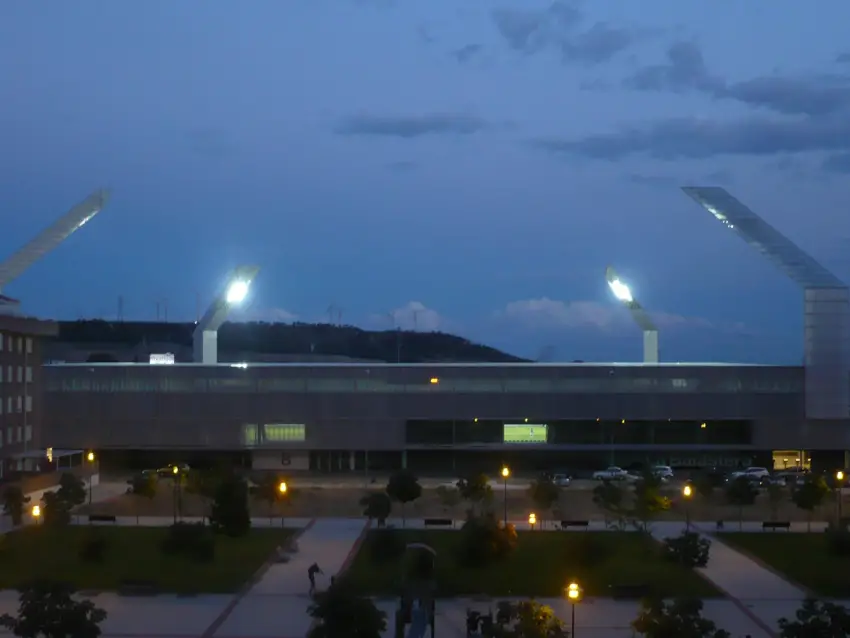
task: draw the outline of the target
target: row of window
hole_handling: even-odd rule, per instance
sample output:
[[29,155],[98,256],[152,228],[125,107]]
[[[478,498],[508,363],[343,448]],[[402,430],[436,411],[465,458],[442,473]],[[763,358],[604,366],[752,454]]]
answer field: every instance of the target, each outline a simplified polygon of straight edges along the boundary
[[[6,414],[21,413],[24,411],[28,412],[28,413],[32,411],[32,397],[30,396],[23,397],[19,395],[18,397],[8,396],[5,400],[5,410]],[[0,397],[0,415],[4,414],[4,402],[2,397]]]
[[32,354],[33,350],[33,340],[29,337],[18,337],[0,332],[0,351],[14,352],[16,349],[19,354],[22,354],[25,350],[27,354]]
[[7,382],[12,383],[16,381],[19,383],[31,383],[33,380],[33,370],[31,366],[19,366],[15,367],[10,365],[5,368],[6,373],[4,378],[4,367],[0,365],[0,383]]
[[247,447],[254,447],[266,444],[291,443],[306,442],[306,424],[244,424],[242,427],[242,437],[243,445]]
[[3,429],[0,427],[0,449],[5,445],[10,445],[19,444],[24,442],[28,442],[32,440],[32,429],[30,425],[24,426],[26,427],[18,426],[17,428],[11,427],[6,428],[5,442],[4,440]]
[[180,378],[164,376],[159,378],[92,378],[91,373],[83,375],[76,373],[72,376],[67,374],[48,380],[48,390],[63,392],[100,392],[113,393],[136,392],[163,392],[182,393],[215,392],[299,393],[304,392],[331,393],[365,392],[384,393],[604,393],[741,393],[795,393],[803,391],[803,380],[743,380],[735,378],[713,381],[695,379],[599,378],[552,379],[453,379],[432,383],[427,381],[417,384],[395,384],[376,379],[312,378],[255,379],[247,378]]

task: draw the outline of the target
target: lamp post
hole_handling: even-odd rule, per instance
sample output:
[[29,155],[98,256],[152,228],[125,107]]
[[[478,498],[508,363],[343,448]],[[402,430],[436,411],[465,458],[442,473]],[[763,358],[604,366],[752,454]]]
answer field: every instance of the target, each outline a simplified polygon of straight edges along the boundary
[[172,468],[173,480],[173,521],[176,525],[178,518],[178,513],[179,507],[178,503],[179,497],[178,493],[180,480],[179,473],[179,469],[175,464]]
[[840,470],[835,473],[836,485],[837,515],[837,524],[840,525],[842,516],[842,487],[845,476],[843,471]]
[[582,590],[577,582],[570,582],[567,588],[567,598],[571,605],[571,622],[570,637],[575,638],[575,612],[576,604],[581,600]]
[[529,514],[528,518],[528,522],[532,531],[533,531],[537,520],[536,514],[532,512],[532,513]]
[[501,470],[501,475],[503,479],[504,520],[504,525],[507,529],[508,521],[508,516],[507,493],[507,481],[510,475],[510,470],[507,466],[503,466]]
[[608,266],[606,270],[606,277],[609,287],[615,298],[623,304],[629,311],[634,321],[643,333],[643,363],[657,364],[659,360],[658,337],[658,328],[641,305],[634,297],[632,292],[628,285],[621,280],[612,266]]
[[[285,499],[288,491],[288,486],[285,481],[281,481],[278,486],[278,494],[281,499]],[[284,516],[282,510],[281,519],[281,527],[284,528]]]
[[92,479],[94,472],[94,463],[96,459],[94,452],[89,451],[86,458],[89,465],[88,480],[88,502],[90,506],[92,503]]
[[683,488],[683,492],[682,492],[685,502],[686,529],[688,533],[690,530],[690,509],[689,502],[693,494],[693,489],[690,484],[686,484]]
[[33,505],[31,511],[32,516],[35,520],[36,525],[39,524],[40,519],[41,515],[41,509],[39,505]]

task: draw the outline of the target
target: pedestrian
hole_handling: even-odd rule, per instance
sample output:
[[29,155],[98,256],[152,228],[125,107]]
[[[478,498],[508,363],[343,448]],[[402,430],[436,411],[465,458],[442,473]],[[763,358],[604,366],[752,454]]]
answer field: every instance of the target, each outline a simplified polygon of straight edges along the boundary
[[315,580],[316,574],[323,574],[322,570],[318,566],[315,562],[308,568],[308,576],[310,584],[309,594],[311,595],[315,593],[316,585]]

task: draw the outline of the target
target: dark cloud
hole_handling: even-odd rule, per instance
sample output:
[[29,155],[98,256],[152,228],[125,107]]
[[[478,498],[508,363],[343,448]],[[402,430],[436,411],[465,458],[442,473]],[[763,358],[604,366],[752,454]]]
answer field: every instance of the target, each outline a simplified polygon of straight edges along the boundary
[[652,175],[636,173],[628,176],[629,180],[635,183],[647,186],[668,189],[672,187],[678,187],[685,183],[706,183],[714,185],[718,185],[722,184],[727,185],[733,183],[734,179],[729,172],[723,170],[719,170],[708,173],[700,178],[695,178],[692,174],[689,178],[675,175]]
[[634,44],[644,33],[637,30],[614,26],[605,22],[596,23],[586,30],[579,29],[583,19],[582,13],[571,3],[555,1],[547,9],[536,10],[496,9],[491,14],[498,32],[512,50],[526,54],[548,51],[557,52],[565,62],[575,62],[591,65],[605,63]]
[[478,44],[469,44],[453,51],[452,54],[458,62],[462,64],[468,61],[474,57],[482,50],[482,46]]
[[349,135],[395,137],[408,139],[431,135],[470,135],[485,129],[489,125],[483,120],[472,115],[449,113],[438,113],[414,116],[392,116],[358,115],[347,118],[337,126],[336,133],[343,135]]
[[734,121],[723,122],[694,118],[676,118],[624,129],[615,133],[593,135],[577,139],[542,138],[532,141],[532,145],[541,150],[555,154],[584,156],[598,159],[615,160],[635,155],[643,155],[665,160],[708,158],[719,155],[745,155],[764,156],[782,153],[795,153],[815,151],[841,152],[850,149],[850,118],[836,117],[773,119],[753,117]]
[[823,161],[822,168],[829,172],[850,174],[850,152],[843,152],[830,155]]
[[817,75],[800,77],[764,76],[730,84],[710,72],[706,65],[700,48],[693,42],[681,41],[671,44],[666,53],[666,61],[661,64],[644,67],[625,79],[623,84],[628,88],[643,91],[702,92],[716,99],[731,99],[750,106],[789,115],[804,115],[819,116],[850,110],[850,75]]

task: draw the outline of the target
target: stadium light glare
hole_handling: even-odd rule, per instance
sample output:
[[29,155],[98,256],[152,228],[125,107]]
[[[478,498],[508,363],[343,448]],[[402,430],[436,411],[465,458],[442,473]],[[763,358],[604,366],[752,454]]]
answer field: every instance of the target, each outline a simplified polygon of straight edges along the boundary
[[616,299],[625,305],[635,322],[643,333],[643,363],[658,363],[659,359],[658,346],[658,328],[640,304],[635,300],[630,287],[621,280],[612,266],[607,266],[606,271],[606,278],[608,285]]
[[219,329],[232,309],[243,304],[249,293],[251,284],[259,271],[259,266],[239,266],[231,272],[226,281],[222,292],[213,301],[203,316],[196,325],[193,335],[193,353],[195,363],[216,364],[218,360],[217,338]]

